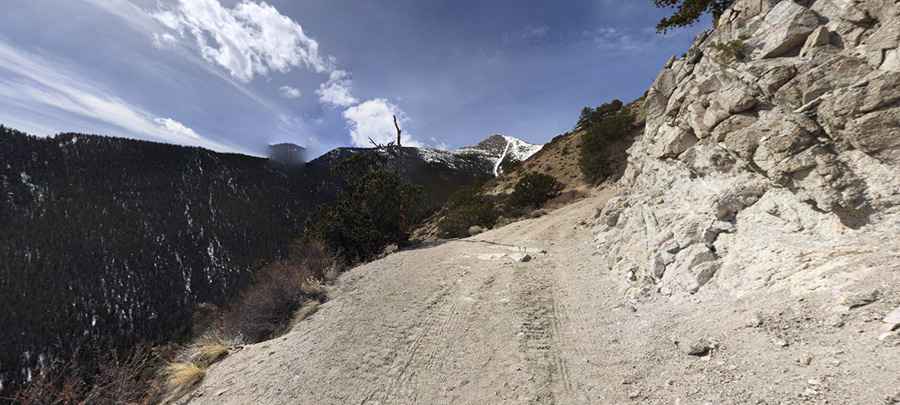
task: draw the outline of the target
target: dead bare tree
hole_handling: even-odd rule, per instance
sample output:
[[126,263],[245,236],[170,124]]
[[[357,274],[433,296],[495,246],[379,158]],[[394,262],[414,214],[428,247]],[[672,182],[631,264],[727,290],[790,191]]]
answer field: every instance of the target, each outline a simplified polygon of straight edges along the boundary
[[380,144],[370,137],[368,138],[376,150],[385,152],[389,158],[393,159],[397,170],[399,171],[402,152],[401,138],[402,136],[402,129],[400,128],[397,116],[393,114],[393,122],[397,135],[396,142],[390,142],[386,144]]
[[397,133],[397,139],[396,144],[398,148],[402,147],[401,143],[401,139],[402,131],[398,123],[397,115],[393,115],[393,120]]
[[401,142],[402,130],[399,125],[397,116],[394,114],[393,119],[394,125],[396,129],[397,134],[397,138],[396,142],[390,142],[386,144],[381,144],[377,142],[370,137],[368,138],[375,148],[381,150],[385,150],[395,148],[402,148]]

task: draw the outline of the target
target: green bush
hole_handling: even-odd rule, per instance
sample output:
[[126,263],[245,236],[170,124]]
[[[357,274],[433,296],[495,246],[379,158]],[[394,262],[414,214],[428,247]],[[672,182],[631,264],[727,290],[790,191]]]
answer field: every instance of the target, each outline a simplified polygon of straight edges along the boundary
[[610,103],[604,104],[589,113],[587,109],[582,111],[582,116],[579,120],[579,128],[585,131],[582,138],[579,160],[580,169],[590,183],[599,183],[612,174],[613,170],[610,157],[610,145],[624,138],[632,128],[634,118],[630,112],[624,108],[620,101],[615,100]]
[[712,44],[711,47],[715,52],[713,55],[713,60],[722,65],[728,65],[732,63],[744,61],[748,56],[747,51],[747,47],[743,39],[736,39],[728,42],[717,42]]
[[562,184],[558,182],[555,178],[549,175],[541,173],[527,173],[518,181],[509,197],[509,205],[513,208],[538,208],[550,199],[558,195],[562,188]]
[[368,153],[351,156],[339,164],[337,170],[345,183],[333,204],[320,209],[315,220],[307,229],[308,237],[323,241],[333,254],[351,263],[367,261],[380,254],[388,244],[405,244],[412,228],[422,218],[423,194],[421,187],[408,183],[393,167],[391,160],[379,153]]
[[448,201],[446,213],[438,225],[439,236],[445,238],[452,238],[469,236],[468,229],[475,225],[485,228],[490,228],[494,226],[500,214],[494,203],[490,198],[479,193],[479,187],[465,187],[453,194]]

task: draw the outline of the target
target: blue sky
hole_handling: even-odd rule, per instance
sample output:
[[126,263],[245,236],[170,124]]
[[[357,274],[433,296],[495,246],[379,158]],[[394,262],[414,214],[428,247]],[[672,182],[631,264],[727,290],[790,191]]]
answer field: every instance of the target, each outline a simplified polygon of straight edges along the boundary
[[381,141],[392,137],[391,114],[400,115],[409,144],[454,148],[474,143],[495,132],[541,143],[571,128],[581,107],[619,98],[628,101],[641,96],[670,55],[683,53],[703,24],[662,37],[652,29],[665,10],[656,10],[649,0],[530,1],[526,0],[265,0],[8,0],[0,20],[0,123],[41,136],[70,131],[112,135],[206,147],[221,151],[261,154],[270,142],[295,142],[320,153],[337,146],[366,145],[369,137]]

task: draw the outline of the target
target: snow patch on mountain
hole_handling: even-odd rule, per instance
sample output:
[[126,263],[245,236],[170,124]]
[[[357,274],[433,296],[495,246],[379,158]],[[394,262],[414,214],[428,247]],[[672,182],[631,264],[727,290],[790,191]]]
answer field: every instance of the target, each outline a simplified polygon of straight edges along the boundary
[[483,156],[492,162],[494,176],[499,176],[502,172],[502,164],[507,161],[524,161],[532,156],[543,148],[544,144],[531,144],[523,140],[514,137],[495,134],[489,137],[478,144],[473,146],[467,146],[448,153],[457,154],[474,154]]

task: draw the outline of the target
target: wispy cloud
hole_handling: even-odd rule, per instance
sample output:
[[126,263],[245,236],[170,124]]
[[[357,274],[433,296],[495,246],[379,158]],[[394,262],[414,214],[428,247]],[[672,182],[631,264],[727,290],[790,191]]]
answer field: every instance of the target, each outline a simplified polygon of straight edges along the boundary
[[282,114],[281,109],[269,100],[261,96],[228,73],[196,54],[196,50],[182,43],[170,32],[163,32],[168,29],[156,19],[152,13],[134,4],[129,0],[80,0],[121,19],[131,28],[139,34],[147,36],[155,48],[175,53],[184,60],[212,75],[219,78],[252,101],[276,114]]
[[[24,109],[61,111],[90,121],[102,123],[122,129],[134,137],[173,143],[200,146],[221,151],[238,151],[233,147],[202,136],[187,126],[171,118],[157,116],[113,95],[76,73],[63,62],[51,60],[39,55],[20,50],[4,42],[0,42],[0,60],[5,61],[0,67],[0,71],[5,71],[0,82],[0,94],[6,102]],[[38,128],[55,128],[60,132],[67,129],[57,127],[60,123],[32,122],[28,126]]]
[[583,31],[582,36],[588,41],[601,50],[608,52],[642,52],[654,50],[676,37],[693,35],[695,30],[688,29],[671,31],[665,34],[659,34],[654,27],[633,28],[603,27],[599,27],[594,29]]
[[607,51],[613,51],[632,52],[644,49],[651,45],[656,39],[654,35],[649,35],[643,30],[633,31],[612,27],[601,27],[584,32],[583,35],[596,46],[601,49]]
[[299,89],[289,86],[282,86],[279,88],[279,92],[282,97],[288,99],[297,99],[302,97],[302,93]]

